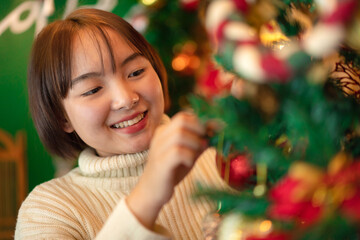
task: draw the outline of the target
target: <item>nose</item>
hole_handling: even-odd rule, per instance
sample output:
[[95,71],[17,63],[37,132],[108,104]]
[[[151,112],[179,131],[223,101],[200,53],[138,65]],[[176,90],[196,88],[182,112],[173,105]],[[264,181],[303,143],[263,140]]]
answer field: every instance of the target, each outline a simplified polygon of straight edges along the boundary
[[137,105],[139,101],[139,94],[131,87],[129,83],[127,83],[121,82],[123,83],[119,83],[112,87],[112,96],[111,109],[115,111],[117,110],[124,109],[130,109]]

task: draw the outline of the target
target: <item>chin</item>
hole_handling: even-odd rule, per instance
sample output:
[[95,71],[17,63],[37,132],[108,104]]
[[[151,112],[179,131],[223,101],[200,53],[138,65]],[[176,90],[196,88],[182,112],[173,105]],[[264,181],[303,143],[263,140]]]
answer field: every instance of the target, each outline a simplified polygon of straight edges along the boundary
[[150,145],[150,141],[144,142],[139,141],[137,142],[133,145],[129,145],[129,146],[127,150],[125,150],[125,153],[135,153],[144,151],[149,149]]
[[145,144],[143,145],[139,145],[134,149],[133,153],[140,152],[144,151],[149,149],[150,145],[151,144]]

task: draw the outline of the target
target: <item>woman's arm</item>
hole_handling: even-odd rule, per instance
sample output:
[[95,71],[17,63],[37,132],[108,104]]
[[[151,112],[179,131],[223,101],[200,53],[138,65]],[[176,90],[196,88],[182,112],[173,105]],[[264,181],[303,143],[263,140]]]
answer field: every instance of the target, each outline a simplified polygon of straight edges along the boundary
[[149,229],[153,229],[157,217],[163,205],[167,203],[173,195],[175,186],[187,175],[192,168],[196,160],[206,147],[205,134],[205,128],[194,114],[182,112],[174,116],[170,123],[160,126],[156,131],[150,146],[148,161],[143,174],[138,183],[130,195],[127,197],[126,202],[130,210],[143,225]]

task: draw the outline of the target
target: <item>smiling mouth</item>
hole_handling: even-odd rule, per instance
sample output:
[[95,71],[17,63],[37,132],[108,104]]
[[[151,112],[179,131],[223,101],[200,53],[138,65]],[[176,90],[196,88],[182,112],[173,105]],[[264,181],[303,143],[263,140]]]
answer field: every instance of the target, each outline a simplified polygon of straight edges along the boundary
[[112,125],[111,128],[115,128],[117,129],[121,128],[125,128],[136,124],[142,120],[145,116],[147,112],[143,112],[145,113],[142,113],[138,115],[134,118],[130,120],[125,121]]

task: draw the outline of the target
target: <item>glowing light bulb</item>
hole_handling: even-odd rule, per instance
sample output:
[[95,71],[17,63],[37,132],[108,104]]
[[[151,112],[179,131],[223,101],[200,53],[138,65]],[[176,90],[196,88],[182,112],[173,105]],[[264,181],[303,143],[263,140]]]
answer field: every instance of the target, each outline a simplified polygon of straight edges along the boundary
[[150,6],[156,3],[158,0],[140,0],[142,1],[140,2],[146,6]]
[[188,67],[190,60],[189,56],[188,56],[184,54],[179,54],[178,56],[173,59],[172,64],[173,69],[177,71],[181,71]]
[[270,231],[272,227],[272,222],[269,220],[265,220],[261,222],[259,226],[259,231],[263,233],[266,233]]

